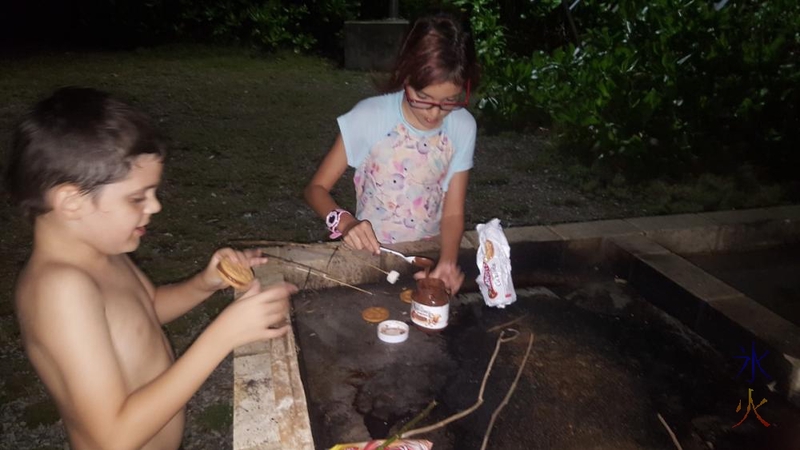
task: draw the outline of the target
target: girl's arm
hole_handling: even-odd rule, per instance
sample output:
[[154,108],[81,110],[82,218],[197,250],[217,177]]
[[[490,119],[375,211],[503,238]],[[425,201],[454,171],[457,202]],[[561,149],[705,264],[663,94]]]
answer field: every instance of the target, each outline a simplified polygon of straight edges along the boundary
[[463,281],[464,276],[457,264],[459,250],[464,228],[464,208],[469,174],[468,170],[457,173],[451,178],[448,189],[445,195],[441,220],[441,246],[438,264],[431,275],[438,278],[442,279],[453,294],[457,293]]
[[[325,219],[330,212],[340,208],[330,194],[331,190],[347,168],[347,158],[344,143],[340,134],[338,134],[334,143],[315,174],[304,190],[305,200],[320,218]],[[375,254],[379,254],[379,243],[370,222],[357,220],[353,215],[342,213],[338,228],[343,234],[344,243],[355,249],[365,249]]]

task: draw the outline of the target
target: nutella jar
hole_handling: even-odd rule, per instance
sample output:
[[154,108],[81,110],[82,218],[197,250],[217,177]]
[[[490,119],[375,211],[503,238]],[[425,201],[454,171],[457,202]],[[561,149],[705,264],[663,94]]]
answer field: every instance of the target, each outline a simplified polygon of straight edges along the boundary
[[427,278],[418,279],[416,289],[412,294],[412,300],[410,314],[411,319],[413,323],[424,331],[440,331],[447,326],[449,317],[449,295],[446,290],[444,282],[440,279],[427,277]]

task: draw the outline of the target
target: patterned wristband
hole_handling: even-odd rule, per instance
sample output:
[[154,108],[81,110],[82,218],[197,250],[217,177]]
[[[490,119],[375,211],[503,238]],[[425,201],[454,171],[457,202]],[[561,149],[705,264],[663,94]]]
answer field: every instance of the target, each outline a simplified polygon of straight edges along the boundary
[[331,233],[329,237],[330,239],[334,239],[338,238],[343,235],[338,229],[342,214],[347,214],[352,216],[351,212],[341,209],[335,209],[328,214],[326,218],[326,225],[328,229]]

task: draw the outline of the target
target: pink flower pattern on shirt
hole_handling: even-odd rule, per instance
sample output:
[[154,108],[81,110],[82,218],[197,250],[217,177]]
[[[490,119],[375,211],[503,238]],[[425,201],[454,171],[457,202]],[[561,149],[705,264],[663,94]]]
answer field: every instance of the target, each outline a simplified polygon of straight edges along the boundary
[[379,242],[390,243],[411,241],[433,237],[439,234],[442,202],[444,197],[442,186],[454,151],[451,141],[442,131],[428,136],[414,136],[401,122],[381,140],[374,145],[365,161],[355,172],[354,179],[357,201],[357,218],[371,222]]

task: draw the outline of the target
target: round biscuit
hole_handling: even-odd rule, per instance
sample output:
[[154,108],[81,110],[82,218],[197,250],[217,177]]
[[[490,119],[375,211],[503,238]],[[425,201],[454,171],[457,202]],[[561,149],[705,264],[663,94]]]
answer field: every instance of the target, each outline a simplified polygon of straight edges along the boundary
[[224,257],[217,265],[217,269],[221,276],[225,279],[236,289],[245,289],[255,277],[251,268],[234,262]]
[[410,303],[412,302],[412,298],[413,290],[411,289],[404,289],[400,294],[400,298],[403,302],[411,304]]
[[362,317],[365,321],[373,323],[378,323],[383,321],[389,318],[389,312],[386,308],[380,307],[368,307],[362,311]]

